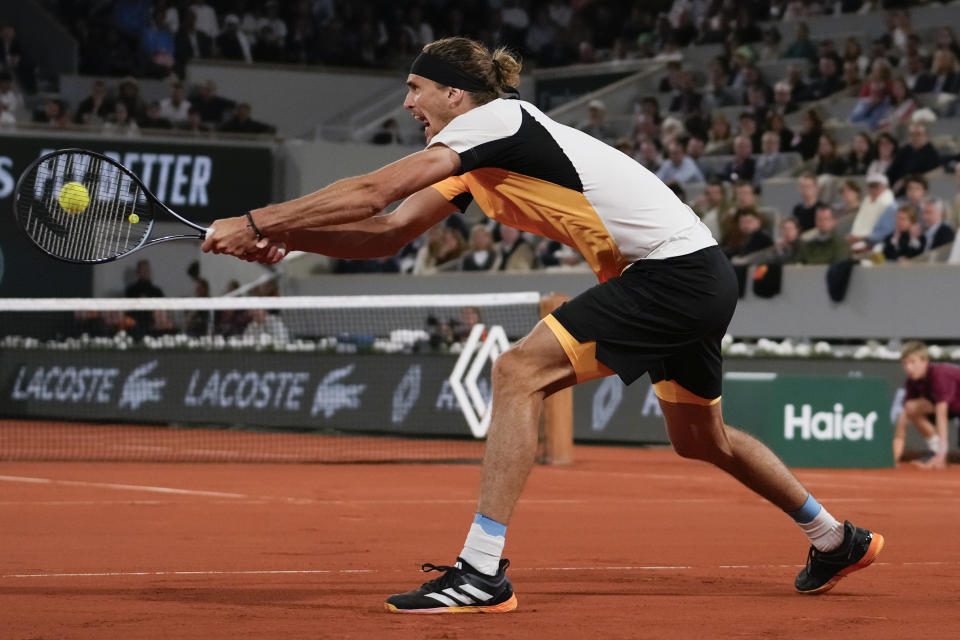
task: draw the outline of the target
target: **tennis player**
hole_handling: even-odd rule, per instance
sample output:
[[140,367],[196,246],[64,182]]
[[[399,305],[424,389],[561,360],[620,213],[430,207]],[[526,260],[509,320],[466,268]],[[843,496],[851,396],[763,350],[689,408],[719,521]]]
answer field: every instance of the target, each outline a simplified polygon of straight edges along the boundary
[[[474,198],[489,218],[572,246],[583,255],[601,282],[557,309],[496,361],[493,371],[493,402],[477,511],[454,566],[423,565],[424,571],[441,571],[443,575],[411,591],[387,598],[387,610],[406,613],[507,612],[518,605],[501,556],[508,522],[534,462],[541,406],[546,395],[578,383],[616,373],[627,385],[647,372],[653,381],[672,444],[681,456],[711,462],[787,513],[811,541],[807,564],[794,580],[797,592],[812,594],[829,591],[841,577],[871,564],[885,543],[880,535],[833,518],[769,449],[754,438],[725,424],[721,412],[721,340],[734,312],[738,291],[734,272],[705,225],[666,185],[628,156],[582,132],[554,122],[533,105],[515,98],[521,65],[503,48],[492,53],[478,42],[456,36],[427,44],[411,66],[404,105],[424,126],[427,148],[364,176],[340,180],[310,195],[215,222],[203,249],[269,263],[278,260],[286,248],[354,259],[388,256]],[[388,204],[406,196],[394,213],[379,215]]]

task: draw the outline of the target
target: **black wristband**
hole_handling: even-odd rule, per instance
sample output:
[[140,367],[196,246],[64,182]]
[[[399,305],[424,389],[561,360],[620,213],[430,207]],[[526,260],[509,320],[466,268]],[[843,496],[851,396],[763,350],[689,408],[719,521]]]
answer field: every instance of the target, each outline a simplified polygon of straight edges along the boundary
[[256,235],[259,240],[264,238],[264,236],[255,224],[251,212],[247,210],[246,214],[245,214],[248,220],[249,225]]

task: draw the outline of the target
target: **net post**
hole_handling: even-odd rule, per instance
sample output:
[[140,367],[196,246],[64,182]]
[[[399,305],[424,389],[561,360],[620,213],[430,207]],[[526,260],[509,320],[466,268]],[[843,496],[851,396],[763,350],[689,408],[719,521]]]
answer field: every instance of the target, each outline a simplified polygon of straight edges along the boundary
[[[544,441],[544,463],[552,465],[567,465],[573,463],[573,391],[572,386],[550,395],[544,402],[542,418]],[[568,295],[552,293],[541,298],[540,305],[540,317],[543,318],[569,299]]]

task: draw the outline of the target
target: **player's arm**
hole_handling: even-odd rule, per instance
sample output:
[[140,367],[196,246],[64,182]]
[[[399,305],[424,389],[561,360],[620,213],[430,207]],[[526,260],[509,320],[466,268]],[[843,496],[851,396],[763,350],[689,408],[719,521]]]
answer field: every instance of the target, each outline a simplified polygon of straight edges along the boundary
[[411,195],[456,173],[460,166],[459,155],[446,146],[438,145],[403,158],[372,173],[338,181],[323,189],[298,199],[252,211],[255,223],[264,235],[271,236],[290,231],[349,223],[370,218],[378,214],[391,203]]
[[948,422],[949,418],[948,403],[944,401],[934,403],[935,427],[940,440],[940,449],[929,462],[929,466],[935,468],[942,468],[946,466],[946,457],[949,445],[948,432]]
[[280,238],[292,231],[346,224],[372,218],[392,202],[411,195],[456,173],[460,166],[459,155],[447,146],[437,145],[426,150],[412,154],[369,174],[341,180],[307,196],[249,212],[256,228],[252,228],[246,215],[214,221],[203,245],[203,250],[243,257],[259,252],[257,231],[269,238]]
[[311,252],[336,258],[363,259],[390,256],[394,255],[408,243],[458,209],[433,187],[427,187],[411,195],[393,212],[351,223],[314,229],[303,229],[288,232],[282,235],[282,240],[288,249]]

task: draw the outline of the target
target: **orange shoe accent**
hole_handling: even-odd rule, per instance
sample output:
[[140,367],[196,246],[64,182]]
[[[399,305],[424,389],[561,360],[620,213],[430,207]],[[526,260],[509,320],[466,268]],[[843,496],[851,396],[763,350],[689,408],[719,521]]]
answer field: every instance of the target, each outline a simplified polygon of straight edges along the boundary
[[807,595],[815,595],[825,593],[831,589],[844,577],[854,572],[865,568],[872,564],[883,548],[885,543],[884,537],[880,534],[874,532],[871,543],[863,557],[856,563],[839,571],[832,579],[818,589],[804,592],[798,592]]
[[441,607],[430,609],[399,609],[395,606],[389,603],[385,603],[385,607],[387,611],[393,613],[426,615],[433,614],[468,613],[505,613],[517,609],[518,601],[514,593],[510,599],[497,605],[490,606]]

